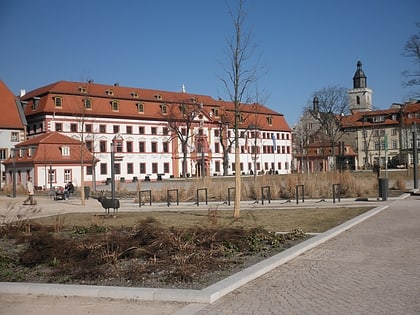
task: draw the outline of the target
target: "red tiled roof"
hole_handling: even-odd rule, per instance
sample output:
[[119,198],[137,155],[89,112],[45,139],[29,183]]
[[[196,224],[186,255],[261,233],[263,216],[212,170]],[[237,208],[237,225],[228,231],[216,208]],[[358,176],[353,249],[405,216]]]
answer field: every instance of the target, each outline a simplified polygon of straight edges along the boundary
[[[223,108],[227,111],[231,112],[235,110],[233,103],[228,101],[216,100],[209,96],[180,92],[175,92],[100,84],[63,81],[57,82],[32,91],[23,96],[22,100],[28,102],[25,113],[28,117],[34,115],[47,112],[48,113],[79,115],[83,114],[87,116],[122,117],[145,119],[165,120],[165,116],[161,115],[159,104],[171,104],[190,103],[203,104],[204,108]],[[260,104],[240,104],[240,111],[247,114],[255,113],[262,115],[273,116],[273,122],[271,126],[264,122],[260,129],[290,131],[290,128],[282,115]],[[92,110],[84,110],[82,105],[83,101],[86,97],[92,100]],[[63,97],[63,104],[62,108],[56,108],[54,101],[54,96],[59,96]],[[119,105],[119,110],[114,112],[111,107],[111,101],[117,100]],[[142,103],[144,107],[144,113],[138,113],[136,103]],[[36,109],[32,108],[34,97],[40,97],[38,105]],[[112,95],[106,93],[112,90]],[[80,91],[83,87],[84,92]]]
[[0,116],[0,129],[24,129],[24,124],[19,113],[18,106],[16,102],[17,98],[12,92],[4,83],[1,79],[0,82],[0,107],[2,112]]
[[[16,156],[15,161],[17,163],[31,163],[40,164],[44,163],[53,164],[80,164],[81,159],[80,154],[81,150],[80,141],[63,135],[57,132],[49,132],[34,137],[26,141],[20,143],[15,146],[16,148],[21,150],[21,154]],[[85,164],[91,164],[94,156],[89,152],[85,146],[83,146],[83,160]],[[62,151],[62,146],[66,146],[70,148],[70,156],[63,156]],[[4,161],[4,164],[9,164],[13,162],[12,157]],[[33,149],[30,154],[29,151]]]

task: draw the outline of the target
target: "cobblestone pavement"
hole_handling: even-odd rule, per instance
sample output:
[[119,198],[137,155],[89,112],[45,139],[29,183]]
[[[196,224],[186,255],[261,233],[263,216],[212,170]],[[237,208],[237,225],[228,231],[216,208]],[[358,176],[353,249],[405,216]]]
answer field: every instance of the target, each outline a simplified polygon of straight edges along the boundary
[[[31,314],[35,315],[56,314],[174,314],[178,315],[207,314],[379,314],[420,314],[420,196],[412,196],[408,198],[389,202],[390,207],[345,232],[232,292],[210,305],[167,302],[130,301],[87,298],[78,298],[39,296],[0,296],[0,314]],[[64,208],[74,211],[79,211],[79,201],[73,200],[60,203],[41,201],[44,214],[60,213]],[[90,211],[103,212],[96,200],[89,200]]]
[[331,240],[309,251],[288,263],[251,282],[203,309],[195,314],[352,314],[420,314],[420,196],[412,197],[392,203],[389,208]]

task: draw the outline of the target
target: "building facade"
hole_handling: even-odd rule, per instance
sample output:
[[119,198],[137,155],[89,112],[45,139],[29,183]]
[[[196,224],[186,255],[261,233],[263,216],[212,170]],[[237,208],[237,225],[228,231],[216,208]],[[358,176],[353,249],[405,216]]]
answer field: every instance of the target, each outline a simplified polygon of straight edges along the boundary
[[116,179],[123,181],[151,180],[183,176],[196,177],[234,174],[234,114],[238,115],[238,128],[241,168],[243,174],[272,172],[283,174],[290,172],[291,153],[291,131],[283,115],[271,110],[260,104],[241,104],[237,114],[231,102],[216,100],[208,96],[191,94],[184,92],[172,92],[99,84],[92,82],[76,82],[60,81],[32,91],[20,97],[28,123],[28,139],[49,132],[57,132],[84,143],[96,162],[85,168],[84,182],[105,182],[111,178],[111,151],[115,155],[114,167]]
[[11,156],[14,146],[20,142],[26,140],[26,120],[19,99],[9,89],[1,79],[0,81],[0,107],[2,110],[0,117],[0,190],[2,190],[7,181],[7,173],[3,164],[3,162]]

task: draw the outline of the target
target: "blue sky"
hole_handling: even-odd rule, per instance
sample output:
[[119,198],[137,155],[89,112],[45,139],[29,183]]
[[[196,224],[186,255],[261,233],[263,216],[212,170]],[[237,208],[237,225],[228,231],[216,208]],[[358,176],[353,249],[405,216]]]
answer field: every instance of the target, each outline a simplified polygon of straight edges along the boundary
[[[219,77],[226,75],[221,63],[226,62],[227,38],[233,35],[232,23],[224,0],[122,0],[117,1],[99,0],[3,0],[0,4],[0,77],[13,92],[18,94],[20,89],[31,90],[60,80],[81,81],[92,79],[97,83],[110,84],[117,82],[122,86],[180,91],[183,83],[188,92],[227,99],[227,94]],[[410,90],[402,87],[402,71],[415,67],[413,61],[402,56],[404,44],[411,35],[417,32],[415,23],[420,21],[420,0],[294,0],[248,0],[246,4],[246,28],[250,30],[257,48],[255,57],[259,56],[258,65],[265,68],[264,74],[258,81],[259,99],[269,107],[283,114],[291,127],[296,123],[314,91],[333,85],[351,88],[357,60],[362,61],[368,84],[373,91],[373,106],[379,109],[388,108],[392,102],[403,102],[409,98]],[[228,0],[232,6],[237,1]]]

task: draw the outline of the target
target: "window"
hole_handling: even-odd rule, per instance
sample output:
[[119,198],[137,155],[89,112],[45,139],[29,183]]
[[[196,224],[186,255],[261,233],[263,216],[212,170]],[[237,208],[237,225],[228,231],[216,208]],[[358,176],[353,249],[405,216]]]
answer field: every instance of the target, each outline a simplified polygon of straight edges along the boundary
[[169,163],[167,162],[165,162],[163,166],[164,166],[164,173],[169,173]]
[[127,152],[133,152],[133,142],[131,141],[127,141],[126,144],[126,148]]
[[396,128],[393,128],[391,132],[392,137],[393,136],[396,136],[398,131],[397,130]]
[[51,170],[50,168],[48,171],[49,178],[48,183],[56,183],[56,170],[54,169]]
[[106,133],[106,125],[99,125],[99,129],[100,133]]
[[220,153],[220,143],[217,143],[217,141],[214,145],[215,154],[216,153]]
[[161,113],[163,114],[167,114],[167,105],[166,104],[162,104],[160,105],[161,109]]
[[139,134],[141,135],[145,134],[145,127],[143,126],[139,126]]
[[138,98],[138,93],[136,92],[131,92],[131,96],[134,98]]
[[127,163],[127,174],[131,174],[135,173],[133,171],[133,163]]
[[77,132],[77,124],[73,123],[71,124],[70,125],[70,131],[73,132]]
[[151,145],[151,149],[152,153],[156,153],[157,151],[157,142],[152,142]]
[[215,117],[219,117],[219,109],[218,108],[214,108],[213,107],[212,112]]
[[62,106],[62,97],[54,97],[54,101],[56,109],[57,108],[61,108]]
[[158,173],[158,163],[152,163],[152,173]]
[[87,93],[87,89],[84,87],[79,87],[80,94],[81,93]]
[[92,124],[86,124],[85,127],[85,132],[90,133],[92,133],[93,128]]
[[220,137],[220,130],[219,129],[215,129],[214,132],[214,137]]
[[144,104],[142,103],[138,103],[136,104],[138,113],[144,113]]
[[167,142],[163,142],[162,144],[163,148],[163,152],[166,153],[170,152],[169,151],[168,147],[169,147]]
[[270,126],[272,125],[272,116],[267,116],[267,121]]
[[100,152],[106,152],[106,141],[101,140],[99,144],[100,144]]
[[1,149],[0,150],[0,160],[5,160],[7,155],[7,153],[6,155],[7,149],[3,148]]
[[182,136],[186,136],[187,131],[186,128],[181,128],[181,132]]
[[146,163],[140,163],[139,166],[139,173],[141,174],[145,174],[146,172]]
[[155,94],[154,96],[156,100],[162,100],[162,96],[158,94]]
[[19,142],[19,132],[11,132],[11,141],[14,142]]
[[93,175],[93,167],[91,166],[86,166],[86,175]]
[[139,142],[139,151],[140,153],[144,153],[145,151],[145,142]]
[[128,134],[132,134],[132,126],[126,126],[126,133]]
[[169,135],[169,132],[168,127],[163,127],[162,130],[162,134],[165,136]]
[[62,146],[61,148],[62,156],[70,156],[70,147],[66,146]]
[[216,172],[220,172],[220,164],[221,166],[220,161],[215,161],[215,170]]
[[120,130],[120,126],[118,125],[113,125],[113,132],[114,134],[118,134]]
[[71,181],[72,181],[72,170],[70,169],[65,169],[64,172],[64,182],[67,183]]
[[55,131],[61,132],[62,130],[62,124],[60,123],[55,123]]
[[110,96],[114,95],[113,91],[109,89],[108,89],[105,91],[106,95]]
[[84,143],[86,143],[86,147],[90,152],[94,152],[92,151],[93,149],[93,144],[92,140],[88,140]]
[[124,152],[123,151],[123,145],[122,141],[116,141],[115,146],[115,152],[120,153]]
[[89,99],[84,99],[84,105],[85,109],[89,110],[93,109],[92,108],[91,100]]
[[112,111],[119,111],[119,105],[118,101],[112,101],[111,104]]
[[121,175],[121,164],[119,163],[115,163],[114,167],[115,165],[114,170],[115,174],[119,175],[120,173]]
[[100,166],[100,174],[102,175],[106,175],[107,173],[107,163],[101,163]]
[[157,133],[157,128],[155,127],[151,127],[151,133],[152,135],[156,135]]

